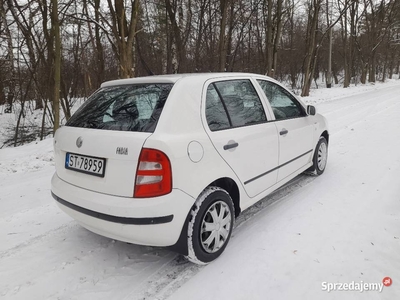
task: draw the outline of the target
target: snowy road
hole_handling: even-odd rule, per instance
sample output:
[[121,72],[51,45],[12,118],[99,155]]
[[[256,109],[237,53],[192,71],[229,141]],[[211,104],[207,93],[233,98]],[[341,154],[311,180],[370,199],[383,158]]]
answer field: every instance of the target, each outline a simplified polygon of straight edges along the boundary
[[[299,176],[291,183],[243,213],[238,220],[229,246],[219,259],[206,267],[199,267],[164,249],[131,245],[101,237],[82,228],[57,208],[50,195],[50,181],[54,168],[52,160],[52,139],[14,149],[0,149],[0,299],[11,299],[259,299],[394,299],[400,292],[400,82],[354,89],[357,93],[335,89],[324,95],[325,90],[318,90],[308,101],[317,105],[317,110],[327,117],[331,131],[328,165],[325,173],[319,177]],[[390,276],[394,283],[381,291],[322,291],[322,282],[361,283],[381,283],[384,276]]]

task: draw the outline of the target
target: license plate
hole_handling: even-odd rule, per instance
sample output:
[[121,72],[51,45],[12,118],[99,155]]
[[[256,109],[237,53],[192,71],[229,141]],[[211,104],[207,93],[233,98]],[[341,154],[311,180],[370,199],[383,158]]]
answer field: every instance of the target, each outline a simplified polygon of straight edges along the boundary
[[66,153],[65,168],[79,172],[101,177],[104,177],[105,172],[105,168],[106,162],[104,158],[102,158],[87,156],[71,153]]

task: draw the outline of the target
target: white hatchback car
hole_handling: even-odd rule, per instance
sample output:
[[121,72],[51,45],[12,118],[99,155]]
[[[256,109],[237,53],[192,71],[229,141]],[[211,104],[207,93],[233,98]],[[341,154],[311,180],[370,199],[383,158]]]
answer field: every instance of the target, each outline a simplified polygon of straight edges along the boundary
[[183,254],[195,263],[209,263],[222,253],[229,242],[235,219],[242,211],[306,170],[319,174],[323,173],[327,160],[329,135],[325,118],[315,112],[315,107],[305,105],[275,80],[261,75],[240,73],[207,73],[203,74],[182,74],[146,77],[111,81],[103,84],[56,133],[54,141],[56,172],[52,179],[52,194],[61,209],[91,231],[110,238],[135,244],[168,247]]

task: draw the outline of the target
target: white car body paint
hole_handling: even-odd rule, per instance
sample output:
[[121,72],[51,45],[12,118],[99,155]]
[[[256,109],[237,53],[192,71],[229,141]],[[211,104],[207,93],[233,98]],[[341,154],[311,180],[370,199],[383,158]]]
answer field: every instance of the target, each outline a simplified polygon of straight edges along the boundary
[[[204,74],[183,74],[156,76],[119,80],[103,83],[102,87],[148,83],[174,83],[154,132],[131,132],[90,129],[65,126],[57,131],[55,137],[55,151],[56,171],[52,180],[52,193],[62,201],[57,202],[61,209],[78,221],[81,225],[96,233],[112,238],[137,244],[157,246],[171,246],[177,242],[193,205],[202,191],[214,181],[221,178],[229,178],[235,182],[239,191],[239,205],[241,212],[280,187],[311,166],[316,144],[322,133],[328,129],[325,118],[317,114],[294,119],[276,121],[271,107],[256,79],[261,79],[279,84],[275,80],[261,75],[238,73],[208,73]],[[208,126],[205,114],[206,91],[209,84],[213,82],[234,79],[250,79],[262,103],[268,122],[217,131],[211,131]],[[166,195],[150,198],[133,198],[138,158],[143,147],[159,150],[166,154],[171,163],[172,173],[172,192]],[[69,170],[64,167],[66,152],[90,156],[106,158],[107,162],[104,178],[97,177]],[[158,224],[123,224],[100,219],[95,216],[75,210],[74,206],[80,207],[87,211],[122,218],[162,218],[166,216],[173,216],[171,221]],[[224,151],[223,146],[233,141],[238,142],[238,147]],[[117,154],[117,147],[127,148],[128,155]],[[83,142],[79,149],[75,141],[81,136]],[[285,136],[278,133],[283,129],[289,130]],[[306,105],[297,99],[302,106],[306,109]]]

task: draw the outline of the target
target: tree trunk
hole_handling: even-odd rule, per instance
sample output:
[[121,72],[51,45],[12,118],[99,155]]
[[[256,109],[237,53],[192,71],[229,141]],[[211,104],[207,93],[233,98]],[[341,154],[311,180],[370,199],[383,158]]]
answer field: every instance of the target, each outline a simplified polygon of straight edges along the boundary
[[1,71],[0,73],[0,105],[3,105],[5,102],[4,83],[3,85],[4,80]]
[[219,42],[219,46],[218,50],[219,58],[219,65],[218,70],[222,72],[224,72],[226,68],[226,32],[225,34],[226,29],[227,11],[228,5],[228,1],[230,0],[220,0],[220,6],[221,16],[220,23]]
[[[289,13],[289,17],[290,25],[289,35],[290,43],[289,42],[290,48],[290,54],[294,53],[294,40],[295,36],[294,29],[295,25],[294,12],[294,4],[292,4],[292,8]],[[296,87],[298,76],[298,71],[292,63],[289,68],[291,84],[292,89],[295,89]]]
[[278,48],[278,46],[280,41],[282,30],[282,4],[283,0],[277,0],[276,22],[276,30],[274,38],[273,47],[273,62],[272,66],[273,72],[272,77],[276,77],[277,71]]
[[[15,77],[14,56],[13,41],[11,33],[10,28],[7,23],[6,13],[4,9],[4,5],[3,1],[0,1],[0,19],[4,25],[4,29],[6,37],[7,43],[7,50],[8,68],[7,73],[8,81],[7,79],[8,85],[8,92],[6,97],[5,95],[5,108],[4,113],[12,113],[12,105],[14,101],[15,93],[15,86],[16,88]],[[4,85],[4,81],[2,84]],[[1,92],[3,93],[3,89]]]
[[355,41],[357,24],[356,23],[356,14],[358,10],[358,2],[356,1],[352,1],[350,8],[350,27],[349,48],[349,61],[348,61],[350,73],[350,79],[356,76],[355,71],[354,65],[355,63]]
[[24,115],[23,110],[24,112],[24,103],[25,102],[21,101],[21,109],[19,113],[15,130],[14,139],[14,147],[17,147],[18,143],[19,129],[21,121],[22,116]]
[[334,79],[335,85],[338,85],[339,83],[338,77],[336,72],[333,68],[332,73]]
[[343,32],[343,37],[344,57],[344,71],[345,75],[344,76],[344,80],[343,87],[345,88],[349,87],[350,83],[350,77],[351,77],[350,73],[351,71],[349,66],[350,58],[348,46],[347,41],[348,37],[347,36],[347,12],[345,12],[343,16],[344,21]]
[[101,41],[100,32],[100,26],[98,25],[100,21],[99,8],[100,10],[100,0],[94,0],[95,16],[95,32],[96,50],[96,54],[97,60],[96,64],[97,70],[96,74],[97,78],[97,82],[96,86],[99,86],[104,80],[105,63],[104,62],[104,53],[103,46]]
[[45,105],[43,111],[41,124],[40,139],[41,140],[43,140],[44,136],[45,124],[46,115],[47,103],[47,99],[43,100],[45,101]]
[[177,10],[176,6],[173,8],[171,3],[170,0],[165,0],[166,5],[166,9],[171,23],[173,36],[174,38],[174,43],[176,47],[177,55],[177,61],[176,72],[181,73],[181,72],[185,72],[186,63],[186,59],[185,46],[181,35],[181,31],[178,24],[176,20],[176,14]]
[[198,34],[196,42],[195,54],[194,58],[195,62],[195,71],[197,72],[203,69],[203,66],[200,65],[200,49],[202,42],[203,35],[204,17],[205,13],[206,1],[202,1],[201,3],[199,15],[199,25],[197,30]]
[[321,2],[321,0],[313,0],[313,4],[310,8],[309,17],[309,24],[308,29],[309,41],[307,46],[307,50],[305,62],[305,68],[303,80],[303,84],[301,96],[309,96],[310,87],[312,82],[315,65],[316,57],[316,39],[317,33],[318,19]]
[[233,62],[231,58],[232,54],[232,43],[234,27],[234,2],[230,0],[230,5],[229,22],[229,26],[227,39],[226,45],[225,56],[226,60],[225,65],[225,70],[230,71],[234,70],[233,69]]
[[362,63],[362,67],[361,67],[362,69],[361,76],[360,80],[362,84],[365,84],[366,82],[367,73],[368,69],[368,64],[366,64]]
[[58,16],[58,0],[51,0],[52,6],[51,19],[52,27],[52,31],[54,35],[54,79],[53,102],[54,126],[54,135],[59,126],[60,122],[60,118],[59,114],[60,110],[60,84],[61,62],[61,47],[60,32],[60,28]]
[[393,77],[394,66],[395,58],[395,52],[392,48],[390,52],[389,67],[389,79],[392,79]]
[[266,43],[267,51],[266,50],[267,59],[266,57],[267,63],[267,75],[273,77],[272,71],[273,59],[273,35],[272,10],[273,0],[268,0],[267,3],[267,33],[266,35],[267,39]]
[[112,22],[111,26],[115,41],[117,45],[113,48],[119,61],[119,74],[120,78],[132,78],[134,74],[133,56],[134,58],[134,40],[136,32],[139,4],[139,0],[131,1],[131,14],[129,27],[126,16],[125,1],[123,0],[114,0],[115,10],[111,0],[107,0],[110,11]]
[[369,72],[368,81],[371,82],[375,82],[376,80],[376,56],[374,50],[371,54],[370,59]]

